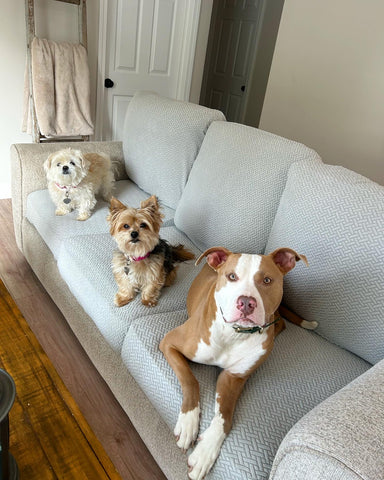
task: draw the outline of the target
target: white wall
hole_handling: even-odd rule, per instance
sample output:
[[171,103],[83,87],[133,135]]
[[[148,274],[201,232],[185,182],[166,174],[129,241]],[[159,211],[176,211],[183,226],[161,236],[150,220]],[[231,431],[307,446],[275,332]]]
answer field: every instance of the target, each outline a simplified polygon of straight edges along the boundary
[[383,0],[285,0],[283,12],[260,123],[260,128],[300,141],[315,149],[326,163],[344,165],[384,185],[384,4]]
[[[24,77],[26,53],[26,34],[24,0],[1,0],[0,33],[0,54],[2,69],[2,86],[0,93],[0,198],[7,198],[11,196],[10,185],[10,164],[9,153],[10,145],[14,143],[31,143],[31,136],[21,133],[23,110]],[[66,40],[73,41],[78,41],[77,28],[77,7],[72,5],[50,0],[35,0],[36,20],[36,31],[39,36],[58,41]],[[92,105],[95,109],[96,88],[98,25],[98,0],[92,0],[87,2],[89,64],[91,73],[91,85]]]
[[24,77],[25,59],[25,34],[24,1],[3,0],[1,5],[2,13],[0,17],[0,51],[2,78],[2,86],[0,93],[0,198],[10,197],[10,172],[9,149],[12,143],[29,141],[29,137],[21,132]]

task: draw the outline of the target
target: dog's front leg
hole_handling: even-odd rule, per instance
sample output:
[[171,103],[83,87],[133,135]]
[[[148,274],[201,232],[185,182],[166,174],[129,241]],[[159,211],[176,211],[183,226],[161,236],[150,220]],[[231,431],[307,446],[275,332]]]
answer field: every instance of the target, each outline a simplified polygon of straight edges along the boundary
[[162,285],[158,286],[159,285],[146,285],[142,290],[142,304],[149,307],[153,307],[157,305]]
[[80,199],[79,200],[79,211],[78,215],[77,220],[84,221],[88,219],[91,215],[92,211],[96,204],[96,199],[92,189],[86,188],[82,190]]
[[176,438],[178,447],[185,451],[191,446],[196,439],[198,432],[200,419],[199,386],[198,382],[192,372],[186,358],[172,343],[173,330],[163,338],[160,344],[160,348],[168,362],[174,371],[180,383],[182,389],[183,399],[182,405],[174,431]]
[[64,203],[57,206],[55,213],[56,216],[62,216],[72,212],[73,208],[72,207]]
[[114,300],[115,306],[121,307],[126,305],[134,299],[136,295],[136,291],[134,286],[125,279],[124,278],[124,282],[117,276],[115,276],[118,284],[118,291],[115,296]]
[[224,369],[219,376],[216,389],[216,396],[215,415],[211,422],[210,426],[200,435],[198,444],[188,459],[189,471],[189,477],[194,480],[199,480],[203,479],[212,467],[218,456],[222,445],[231,428],[233,415],[236,404],[247,378],[234,375]]

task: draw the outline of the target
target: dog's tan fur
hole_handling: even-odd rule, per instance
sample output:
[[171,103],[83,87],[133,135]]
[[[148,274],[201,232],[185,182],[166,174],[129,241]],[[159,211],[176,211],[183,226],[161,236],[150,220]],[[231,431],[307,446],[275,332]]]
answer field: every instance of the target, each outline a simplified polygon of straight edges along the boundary
[[[77,220],[85,220],[89,218],[96,203],[96,196],[99,192],[103,198],[109,202],[111,198],[114,184],[114,177],[111,168],[111,162],[108,156],[95,153],[83,153],[79,150],[69,148],[55,152],[48,157],[44,163],[44,167],[47,177],[49,193],[56,207],[56,215],[65,215],[78,208],[78,215]],[[69,199],[68,203],[64,202]]]
[[120,307],[132,301],[135,297],[138,291],[141,291],[142,303],[149,307],[156,306],[163,286],[170,286],[175,280],[177,267],[173,263],[193,259],[194,255],[181,245],[175,246],[168,246],[172,254],[172,265],[165,266],[165,257],[163,252],[155,250],[160,241],[159,233],[163,217],[156,197],[153,196],[142,202],[139,209],[128,207],[115,198],[111,199],[109,219],[110,226],[110,232],[117,244],[119,250],[114,253],[112,263],[114,276],[119,289],[113,302]]
[[[222,370],[217,379],[216,392],[215,414],[209,426],[200,436],[198,443],[188,458],[189,479],[202,480],[212,467],[220,452],[221,446],[231,429],[234,411],[246,381],[271,353],[275,338],[285,327],[284,320],[277,314],[283,293],[283,278],[300,259],[307,264],[306,257],[289,248],[280,248],[267,255],[255,255],[234,253],[223,247],[213,247],[204,252],[197,261],[196,265],[206,256],[207,262],[192,283],[187,299],[188,320],[166,334],[160,343],[159,347],[178,378],[182,391],[182,404],[174,431],[177,444],[182,450],[188,450],[194,443],[198,435],[200,419],[200,393],[199,384],[191,369],[190,362],[219,366]],[[248,326],[250,322],[261,327],[258,333],[242,333],[232,327],[236,323]],[[316,328],[316,322],[308,322],[293,315],[289,319],[306,328]],[[253,308],[247,311],[243,309],[243,299],[253,299]],[[259,309],[260,314],[253,313]]]

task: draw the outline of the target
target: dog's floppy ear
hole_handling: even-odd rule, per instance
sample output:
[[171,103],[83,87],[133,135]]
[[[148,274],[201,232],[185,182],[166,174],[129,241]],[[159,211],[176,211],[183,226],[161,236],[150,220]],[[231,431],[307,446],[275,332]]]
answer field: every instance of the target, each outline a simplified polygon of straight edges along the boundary
[[75,157],[79,160],[81,166],[84,171],[88,171],[91,164],[90,160],[88,160],[87,156],[79,150],[77,150],[69,149],[70,156],[71,155]]
[[270,254],[275,264],[277,265],[284,275],[286,274],[295,267],[297,261],[302,260],[308,267],[308,261],[305,255],[301,255],[289,248],[279,248]]
[[194,265],[198,265],[204,257],[207,257],[207,262],[210,267],[216,270],[226,261],[228,257],[232,252],[224,247],[212,247],[204,252],[197,260]]
[[56,152],[55,152],[51,154],[50,154],[44,162],[43,166],[46,173],[50,170],[52,162],[56,154]]

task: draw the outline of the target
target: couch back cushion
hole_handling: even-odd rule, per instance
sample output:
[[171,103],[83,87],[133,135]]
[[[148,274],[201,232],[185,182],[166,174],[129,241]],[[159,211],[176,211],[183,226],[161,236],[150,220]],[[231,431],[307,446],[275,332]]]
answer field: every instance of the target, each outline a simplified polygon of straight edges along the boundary
[[123,150],[127,174],[141,189],[156,195],[167,207],[176,208],[187,180],[190,170],[197,155],[208,127],[213,120],[226,120],[222,112],[191,103],[174,100],[163,97],[151,92],[138,92],[132,99],[127,110],[124,126]]
[[383,256],[384,242],[384,187],[356,173],[341,167],[309,162],[303,162],[292,165],[267,246],[267,253],[281,246],[291,247],[308,257],[309,268],[296,268],[286,276],[284,290],[284,301],[288,307],[307,320],[316,320],[319,324],[316,331],[325,338],[351,351],[373,364],[384,357],[384,325],[383,321],[384,301],[384,263]]
[[181,230],[202,250],[215,246],[223,246],[237,252],[254,253],[263,253],[285,183],[288,170],[292,162],[308,158],[312,158],[321,161],[316,152],[301,144],[255,128],[228,122],[213,122],[209,128],[198,156],[191,171],[190,176],[175,214],[175,224]]

